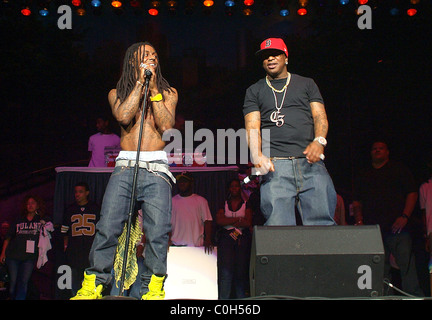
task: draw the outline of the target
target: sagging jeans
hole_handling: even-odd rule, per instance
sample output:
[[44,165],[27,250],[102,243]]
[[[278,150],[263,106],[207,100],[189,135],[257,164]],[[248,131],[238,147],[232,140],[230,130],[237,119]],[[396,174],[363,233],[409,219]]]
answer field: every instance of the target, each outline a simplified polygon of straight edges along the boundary
[[275,170],[261,177],[261,209],[264,215],[267,220],[265,225],[270,225],[289,226],[296,225],[295,210],[296,204],[303,225],[334,225],[335,223],[333,219],[335,211],[337,199],[336,194],[332,180],[322,160],[312,164],[307,162],[306,158],[277,159],[273,158]]
[[[142,285],[141,294],[145,294],[148,290],[148,284],[152,274],[165,275],[167,270],[167,255],[169,235],[171,228],[171,202],[172,188],[170,178],[163,172],[151,172],[143,168],[139,168],[136,190],[137,201],[141,204],[143,219],[143,228],[146,238],[144,269],[143,273],[136,279],[142,278]],[[96,226],[97,232],[89,255],[90,267],[86,270],[86,274],[96,274],[96,284],[109,285],[112,279],[111,271],[113,267],[114,258],[119,237],[127,220],[131,196],[134,170],[134,166],[116,166],[109,180],[102,203],[100,219]]]

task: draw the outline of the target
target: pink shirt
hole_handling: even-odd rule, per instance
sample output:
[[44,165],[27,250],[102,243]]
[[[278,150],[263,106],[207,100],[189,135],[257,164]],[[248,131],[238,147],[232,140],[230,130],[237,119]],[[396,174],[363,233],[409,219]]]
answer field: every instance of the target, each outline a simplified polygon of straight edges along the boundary
[[92,151],[92,155],[88,167],[107,167],[107,157],[109,152],[113,152],[115,149],[117,154],[120,150],[120,137],[114,133],[108,134],[103,134],[99,132],[99,133],[93,135],[89,138],[88,147],[88,151]]

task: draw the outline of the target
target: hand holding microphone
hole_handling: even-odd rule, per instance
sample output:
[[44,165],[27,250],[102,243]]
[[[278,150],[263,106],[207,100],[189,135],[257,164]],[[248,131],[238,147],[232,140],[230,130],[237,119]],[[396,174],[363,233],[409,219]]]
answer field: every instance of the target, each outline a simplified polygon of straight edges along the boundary
[[147,68],[148,66],[147,64],[141,63],[140,66],[140,68],[144,69],[144,74],[145,78],[147,81],[151,78],[152,74],[153,74],[151,70]]
[[246,184],[253,180],[257,177],[262,175],[266,175],[269,171],[274,171],[274,165],[270,159],[264,156],[263,155],[260,159],[259,163],[255,165],[252,169],[251,175],[247,176],[242,182],[242,184]]

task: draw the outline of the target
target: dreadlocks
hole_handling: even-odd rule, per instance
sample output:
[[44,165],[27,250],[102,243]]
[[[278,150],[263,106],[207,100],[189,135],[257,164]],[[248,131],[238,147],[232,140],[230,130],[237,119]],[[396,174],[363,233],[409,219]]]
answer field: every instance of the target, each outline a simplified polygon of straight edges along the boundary
[[[123,70],[120,79],[117,84],[116,88],[117,94],[117,98],[122,102],[125,100],[132,90],[138,80],[139,66],[142,61],[141,60],[144,55],[144,49],[146,44],[154,48],[154,46],[148,42],[140,42],[132,45],[128,48],[125,54],[123,65]],[[157,81],[157,86],[159,91],[162,92],[166,91],[172,92],[171,86],[169,84],[166,79],[162,77],[160,65],[158,62],[156,69]]]

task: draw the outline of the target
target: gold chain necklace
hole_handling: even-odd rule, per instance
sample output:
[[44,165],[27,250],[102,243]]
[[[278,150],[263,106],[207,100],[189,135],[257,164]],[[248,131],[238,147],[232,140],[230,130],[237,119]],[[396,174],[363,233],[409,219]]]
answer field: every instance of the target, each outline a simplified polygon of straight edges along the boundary
[[[284,120],[285,115],[281,114],[281,110],[284,102],[287,90],[287,86],[289,85],[291,76],[289,72],[288,74],[286,83],[284,86],[281,90],[278,90],[273,87],[268,79],[268,76],[266,76],[266,81],[267,85],[272,89],[273,96],[274,94],[275,104],[276,110],[271,113],[270,117],[270,121],[274,123],[278,127],[279,127],[283,126],[285,121]],[[279,107],[278,105],[277,98],[275,92],[280,93],[284,92],[283,97]]]
[[266,76],[266,82],[269,87],[274,91],[278,93],[282,93],[287,87],[289,84],[291,75],[290,74],[289,72],[288,74],[286,83],[282,89],[278,90],[273,87],[270,82],[268,78],[268,76]]

